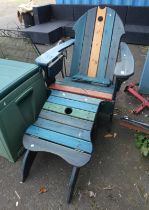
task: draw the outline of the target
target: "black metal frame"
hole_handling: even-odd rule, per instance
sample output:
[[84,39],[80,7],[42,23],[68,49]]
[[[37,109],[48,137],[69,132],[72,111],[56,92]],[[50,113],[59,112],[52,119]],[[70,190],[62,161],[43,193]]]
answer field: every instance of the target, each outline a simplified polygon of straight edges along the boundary
[[[0,37],[2,38],[4,37],[15,38],[19,40],[20,39],[28,40],[28,41],[31,45],[38,57],[40,54],[41,54],[39,50],[35,44],[35,42],[34,44],[30,36],[28,35],[30,34],[25,33],[20,30],[20,28],[16,28],[18,29],[0,29]],[[3,50],[1,49],[0,49],[1,51]]]

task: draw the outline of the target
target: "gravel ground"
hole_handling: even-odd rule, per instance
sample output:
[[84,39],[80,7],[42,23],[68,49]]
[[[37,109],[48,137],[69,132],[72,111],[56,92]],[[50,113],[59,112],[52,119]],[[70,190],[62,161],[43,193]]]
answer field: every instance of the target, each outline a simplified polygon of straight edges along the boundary
[[[79,178],[77,183],[74,197],[69,207],[66,203],[66,197],[69,177],[71,172],[71,167],[64,161],[56,156],[45,153],[39,153],[33,165],[30,175],[24,184],[20,183],[21,173],[22,156],[14,165],[0,156],[0,210],[16,209],[21,210],[105,210],[149,210],[149,169],[148,158],[143,158],[135,147],[134,140],[134,131],[129,130],[120,126],[119,116],[123,114],[128,114],[134,118],[144,121],[149,121],[147,114],[149,114],[148,110],[145,111],[137,116],[131,113],[131,109],[137,106],[138,102],[123,91],[126,85],[133,81],[138,83],[148,47],[129,45],[134,55],[135,61],[135,75],[122,86],[121,90],[118,94],[116,105],[119,112],[114,117],[111,134],[113,134],[111,138],[105,138],[108,128],[108,124],[106,119],[99,122],[100,129],[95,134],[96,139],[94,145],[94,152],[93,157],[89,164],[81,169]],[[7,0],[9,1],[0,0],[1,4],[0,11],[0,28],[8,28],[16,27],[19,23],[16,16],[16,8],[22,1]],[[40,194],[38,190],[42,187],[46,187],[48,190],[46,193]],[[40,46],[44,52],[46,46]],[[70,62],[70,57],[67,61]]]

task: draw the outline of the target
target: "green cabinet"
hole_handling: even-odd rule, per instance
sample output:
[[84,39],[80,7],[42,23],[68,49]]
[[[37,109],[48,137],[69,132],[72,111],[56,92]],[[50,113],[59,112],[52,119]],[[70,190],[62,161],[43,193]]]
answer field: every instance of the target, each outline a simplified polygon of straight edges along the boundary
[[22,138],[25,131],[29,125],[33,123],[36,119],[46,99],[46,90],[43,79],[42,75],[38,66],[31,64],[26,63],[7,60],[0,59],[0,156],[2,156],[13,162],[19,157],[23,150],[22,143]]

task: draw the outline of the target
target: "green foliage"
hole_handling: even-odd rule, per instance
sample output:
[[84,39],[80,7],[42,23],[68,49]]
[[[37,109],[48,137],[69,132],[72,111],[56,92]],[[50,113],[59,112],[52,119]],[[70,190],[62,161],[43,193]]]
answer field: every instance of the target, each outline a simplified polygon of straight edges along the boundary
[[148,156],[149,154],[149,137],[148,137],[144,134],[138,133],[140,134],[136,134],[135,137],[135,141],[136,147],[140,150],[142,155],[144,156]]

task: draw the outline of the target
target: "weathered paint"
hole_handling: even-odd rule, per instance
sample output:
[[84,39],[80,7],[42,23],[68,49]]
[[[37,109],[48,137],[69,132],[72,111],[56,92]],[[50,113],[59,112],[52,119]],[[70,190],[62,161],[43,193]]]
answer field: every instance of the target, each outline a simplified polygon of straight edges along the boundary
[[65,92],[78,94],[81,95],[85,95],[87,96],[101,99],[112,100],[112,94],[108,93],[106,93],[95,91],[85,89],[73,87],[67,86],[56,84],[51,84],[53,85],[49,86],[49,89],[60,90]]
[[100,53],[101,46],[103,34],[105,21],[106,15],[107,8],[106,10],[106,8],[102,9],[99,7],[98,6],[97,12],[95,24],[94,34],[92,43],[92,47],[91,52],[89,65],[88,72],[88,76],[91,77],[96,77],[97,70],[98,66],[98,64]]
[[[76,109],[77,108],[72,108],[72,113],[68,114],[71,116],[76,117],[82,119],[93,121],[94,121],[95,115],[95,113],[82,110]],[[52,111],[63,114],[65,114],[65,110],[68,108],[71,108],[66,106],[51,103],[47,102],[46,102],[43,107],[43,109],[49,110]]]
[[103,81],[105,80],[105,76],[107,65],[109,53],[111,42],[112,37],[113,29],[115,18],[115,11],[109,8],[108,7],[106,18],[104,30],[102,42],[100,56],[98,65],[97,78],[99,81]]

